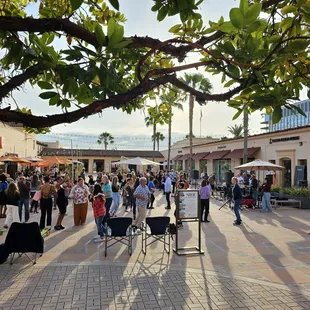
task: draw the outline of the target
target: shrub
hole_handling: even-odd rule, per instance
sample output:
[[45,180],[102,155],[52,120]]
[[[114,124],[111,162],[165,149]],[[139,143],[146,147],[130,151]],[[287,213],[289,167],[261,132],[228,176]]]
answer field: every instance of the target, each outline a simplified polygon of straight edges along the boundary
[[308,188],[294,187],[290,187],[288,188],[284,188],[280,191],[284,194],[285,194],[293,196],[306,197],[310,197],[310,189]]
[[282,192],[282,188],[279,186],[272,186],[271,191],[271,192],[275,192],[278,193]]

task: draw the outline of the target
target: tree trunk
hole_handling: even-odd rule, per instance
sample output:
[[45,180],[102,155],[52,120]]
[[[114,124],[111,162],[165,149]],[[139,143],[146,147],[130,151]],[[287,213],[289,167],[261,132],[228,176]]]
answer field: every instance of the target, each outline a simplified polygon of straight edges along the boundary
[[192,163],[192,157],[193,139],[193,115],[194,101],[194,97],[191,95],[190,94],[189,101],[189,134],[190,150],[189,167],[189,178],[191,181],[192,173],[192,168],[193,170]]
[[245,107],[244,112],[243,118],[244,136],[244,143],[243,160],[243,164],[247,163],[248,157],[248,132],[249,120],[247,110]]
[[171,135],[172,121],[172,117],[170,117],[168,124],[168,151],[167,166],[169,172],[170,170],[170,164],[171,148]]
[[[155,152],[156,144],[156,124],[154,119],[153,130],[153,152]],[[155,160],[154,153],[153,154],[153,161]]]
[[107,150],[108,142],[105,140],[104,142],[105,150]]
[[160,141],[158,137],[157,142],[157,151],[159,151],[159,145]]

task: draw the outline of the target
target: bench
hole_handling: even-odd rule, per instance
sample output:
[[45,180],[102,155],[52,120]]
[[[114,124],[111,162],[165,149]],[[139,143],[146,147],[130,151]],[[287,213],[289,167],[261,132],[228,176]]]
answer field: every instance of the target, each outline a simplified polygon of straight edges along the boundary
[[272,199],[270,201],[272,205],[275,209],[280,205],[283,206],[284,204],[288,204],[289,206],[293,206],[293,208],[296,204],[301,210],[301,201],[293,199],[284,200],[280,200]]

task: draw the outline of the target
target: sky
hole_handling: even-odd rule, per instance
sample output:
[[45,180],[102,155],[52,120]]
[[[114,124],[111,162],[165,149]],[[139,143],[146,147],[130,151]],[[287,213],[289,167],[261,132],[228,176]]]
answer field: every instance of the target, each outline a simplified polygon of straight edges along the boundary
[[[52,128],[52,133],[44,136],[39,136],[40,141],[52,141],[59,140],[65,147],[69,147],[72,139],[74,147],[85,148],[100,148],[96,143],[97,137],[100,133],[107,131],[115,137],[113,148],[122,149],[152,149],[152,143],[150,138],[152,134],[152,129],[145,126],[143,111],[137,111],[129,115],[110,108],[103,111],[101,116],[95,115],[71,124],[57,125]],[[120,0],[120,10],[127,19],[125,26],[125,36],[137,35],[142,36],[148,36],[165,40],[173,37],[168,31],[173,25],[180,23],[179,17],[170,17],[159,23],[156,18],[156,13],[152,12],[151,8],[154,2],[150,0]],[[233,116],[237,111],[228,107],[225,102],[216,103],[210,102],[205,106],[194,105],[194,136],[199,137],[212,136],[218,138],[228,134],[226,127],[242,123],[242,118],[232,121]],[[34,114],[41,114],[61,113],[60,109],[47,106],[46,101],[39,98],[40,88],[33,88],[28,83],[22,91],[14,91],[14,97],[20,107],[30,108]],[[202,15],[207,26],[209,20],[218,21],[221,16],[227,19],[231,8],[238,6],[239,1],[229,0],[205,0],[200,6]],[[172,142],[182,139],[188,132],[188,103],[184,102],[182,111],[175,111],[172,123]],[[250,116],[250,134],[260,133],[260,123],[262,117],[259,111]],[[220,80],[222,76],[213,76],[206,73],[213,86],[213,93],[221,93],[228,90],[223,88]],[[168,125],[158,126],[158,130],[166,137],[168,136]],[[166,149],[168,142],[167,137],[160,145],[160,149]],[[200,113],[202,113],[201,128],[200,132]]]

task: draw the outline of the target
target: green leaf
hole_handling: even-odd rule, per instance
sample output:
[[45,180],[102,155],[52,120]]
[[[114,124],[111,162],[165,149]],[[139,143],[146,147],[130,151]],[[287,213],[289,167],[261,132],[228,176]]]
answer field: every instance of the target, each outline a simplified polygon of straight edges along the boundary
[[49,103],[49,105],[54,105],[58,104],[58,103],[60,99],[60,97],[58,93],[56,93],[56,95],[50,98]]
[[235,120],[240,116],[243,111],[244,110],[238,109],[238,112],[233,116],[233,120]]
[[122,25],[116,24],[115,25],[114,30],[110,38],[109,39],[108,45],[109,47],[113,47],[118,43],[122,41],[124,37],[124,29]]
[[53,89],[53,86],[49,83],[44,81],[40,81],[37,83],[40,88],[43,89]]
[[79,88],[77,82],[73,79],[69,79],[68,92],[72,95],[74,96],[77,95],[77,94],[79,90]]
[[126,40],[118,43],[113,46],[114,49],[121,49],[126,47],[134,41],[131,39],[127,40]]
[[238,31],[238,29],[231,23],[233,22],[225,22],[220,26],[220,30],[223,32],[228,33],[234,33]]
[[160,9],[159,9],[157,17],[157,20],[160,21],[165,20],[163,19],[167,16],[168,12],[168,8],[165,6],[163,7]]
[[309,42],[305,40],[298,39],[293,41],[292,41],[288,43],[288,45],[286,49],[286,51],[296,53],[294,52],[299,52],[303,51],[307,48],[310,43],[310,42]]
[[244,24],[243,19],[243,15],[240,9],[238,8],[232,8],[230,11],[230,19],[233,26],[239,29],[242,29]]
[[237,82],[235,80],[231,80],[227,82],[224,86],[224,87],[228,87]]
[[288,6],[284,6],[281,10],[281,12],[283,15],[291,13],[296,13],[297,11],[297,7],[293,5],[286,5]]
[[108,22],[108,31],[107,29],[108,38],[110,39],[114,31],[116,26],[116,21],[115,23],[114,19],[111,18]]
[[182,25],[178,24],[176,25],[175,25],[169,29],[170,34],[171,33],[175,33],[179,31],[181,29]]
[[187,0],[177,0],[178,9],[181,11],[181,10],[185,10],[188,6]]
[[73,11],[77,10],[82,4],[83,2],[83,0],[70,0],[71,6]]
[[261,21],[259,20],[256,21],[248,26],[247,31],[247,33],[251,33],[255,32],[260,29],[260,28],[262,25]]
[[262,8],[262,4],[260,3],[255,3],[251,5],[248,10],[244,17],[244,24],[249,25],[256,21],[260,14]]
[[279,122],[281,120],[282,116],[282,111],[281,107],[278,106],[274,108],[272,115],[272,123],[275,124]]
[[249,6],[248,0],[240,0],[240,4],[239,6],[240,10],[243,15],[243,16],[247,13]]
[[292,24],[294,20],[292,17],[288,17],[284,19],[283,19],[281,23],[280,22],[280,27],[281,27],[283,32],[285,31],[290,27],[291,27]]
[[61,105],[63,108],[67,108],[71,107],[71,104],[69,100],[68,99],[64,99],[62,100],[61,101]]
[[117,0],[109,0],[109,1],[114,8],[119,11],[119,1]]
[[39,95],[40,98],[43,99],[49,99],[59,94],[57,92],[53,92],[49,91],[50,92],[44,92]]
[[102,26],[99,24],[97,24],[95,28],[95,31],[96,37],[101,48],[106,42],[106,38],[104,33],[102,29]]
[[241,77],[240,76],[239,68],[231,64],[230,63],[227,67],[228,70],[231,74],[232,75],[237,78]]

